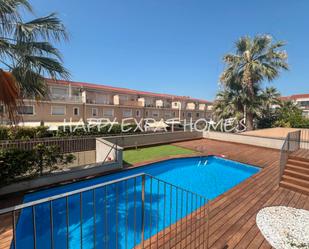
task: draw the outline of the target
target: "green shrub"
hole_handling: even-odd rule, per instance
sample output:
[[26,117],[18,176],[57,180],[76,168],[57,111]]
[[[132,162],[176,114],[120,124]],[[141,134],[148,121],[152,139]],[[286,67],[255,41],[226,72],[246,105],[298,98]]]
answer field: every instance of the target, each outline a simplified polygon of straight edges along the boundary
[[52,132],[48,130],[50,128],[46,126],[37,126],[39,127],[35,127],[35,138],[40,138],[51,137],[53,136],[53,132]]
[[10,127],[8,130],[8,139],[11,140],[19,139],[22,140],[28,140],[32,139],[37,138],[49,137],[52,136],[52,133],[48,131],[48,127],[40,126],[38,127]]
[[28,176],[32,176],[35,171],[35,163],[36,159],[35,154],[33,150],[27,150],[29,151],[12,148],[14,149],[8,149],[0,150],[0,184],[3,185],[7,184],[11,182],[16,178],[23,175],[28,174]]
[[[56,136],[60,137],[71,136],[75,136],[96,135],[111,135],[120,134],[122,133],[121,126],[120,124],[116,124],[111,127],[111,125],[104,126],[100,127],[100,128],[96,126],[87,128],[87,126],[86,125],[84,130],[82,127],[73,126],[69,127],[70,126],[60,126],[58,129]],[[137,126],[134,124],[129,124],[124,127],[126,130],[131,128],[131,130],[127,133],[133,133]],[[140,132],[139,128],[134,132]]]
[[9,132],[9,128],[5,126],[0,126],[0,140],[5,140],[9,139],[8,132]]
[[287,112],[280,115],[278,119],[274,124],[273,126],[276,127],[280,127],[299,128],[309,128],[309,120],[302,116],[302,113],[298,111],[297,112],[289,111],[291,112]]
[[64,155],[60,153],[59,147],[53,146],[48,146],[41,144],[39,144],[30,150],[24,150],[13,148],[0,150],[0,186],[10,183],[21,178],[27,178],[37,176],[47,172],[54,170],[63,165],[73,162],[75,159],[74,155],[70,154]]
[[[111,127],[111,125],[103,126],[99,128],[96,126],[87,128],[86,125],[84,130],[82,127],[72,126],[71,127],[67,126],[60,126],[57,131],[51,131],[47,129],[49,128],[44,126],[32,127],[12,127],[0,126],[0,140],[29,140],[37,138],[56,137],[81,136],[93,135],[94,136],[100,136],[121,134],[122,132],[120,124],[116,124]],[[129,124],[124,127],[126,129],[132,128],[128,133],[133,133],[137,126],[134,124]],[[135,132],[141,132],[138,128]]]
[[33,149],[36,158],[35,163],[35,168],[40,175],[42,175],[44,170],[45,171],[49,171],[50,172],[54,170],[59,168],[59,166],[68,164],[69,163],[73,162],[75,158],[74,155],[70,154],[65,155],[60,153],[60,150],[58,146],[48,146],[41,144],[37,144]]

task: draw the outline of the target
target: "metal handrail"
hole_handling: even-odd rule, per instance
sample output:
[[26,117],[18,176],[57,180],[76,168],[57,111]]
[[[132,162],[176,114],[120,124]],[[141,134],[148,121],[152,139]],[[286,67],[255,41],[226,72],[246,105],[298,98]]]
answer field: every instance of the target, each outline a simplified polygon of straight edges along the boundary
[[280,157],[279,170],[280,168],[279,177],[279,181],[280,181],[284,171],[285,166],[287,162],[287,152],[288,148],[289,134],[288,134],[284,141],[284,142],[280,151]]
[[279,181],[281,180],[283,173],[285,169],[286,163],[287,165],[288,158],[291,153],[292,152],[297,150],[301,148],[301,141],[302,141],[301,137],[302,132],[301,130],[297,130],[297,131],[290,132],[288,133],[286,138],[285,138],[284,142],[280,151],[280,157],[279,170],[280,168],[279,177]]
[[[0,210],[0,217],[3,215],[11,215],[12,229],[12,243],[15,249],[19,249],[19,243],[17,239],[20,237],[19,232],[25,232],[22,228],[17,229],[19,225],[19,221],[22,223],[32,222],[32,231],[26,231],[34,236],[33,244],[29,247],[36,249],[39,239],[37,232],[37,225],[40,219],[36,217],[40,211],[38,205],[44,205],[50,216],[45,218],[50,224],[50,238],[51,248],[53,248],[58,235],[54,232],[54,221],[59,214],[61,219],[61,213],[54,213],[54,201],[61,199],[64,201],[61,208],[65,210],[66,221],[64,230],[67,244],[66,249],[69,248],[69,239],[71,235],[69,219],[70,208],[69,203],[70,197],[75,196],[79,202],[80,214],[80,243],[83,244],[83,194],[89,193],[92,199],[93,213],[93,243],[96,244],[96,219],[97,215],[101,215],[107,221],[99,220],[99,222],[104,222],[105,232],[116,227],[113,231],[116,240],[111,239],[112,234],[105,234],[103,240],[106,248],[112,243],[119,243],[118,239],[119,227],[121,223],[126,223],[125,231],[121,230],[122,236],[125,232],[126,247],[127,249],[128,236],[132,236],[133,231],[128,232],[129,219],[128,202],[134,205],[134,218],[130,217],[130,222],[134,223],[134,239],[134,246],[131,237],[130,246],[135,247],[141,245],[142,249],[146,240],[150,240],[150,244],[159,243],[158,232],[163,233],[164,237],[168,235],[169,239],[168,243],[182,243],[176,239],[172,242],[172,236],[181,236],[182,241],[184,236],[192,236],[193,240],[190,242],[200,248],[208,248],[209,228],[209,206],[208,199],[198,194],[144,173],[137,174],[79,189],[29,202]],[[116,224],[108,223],[107,208],[116,218]],[[96,209],[97,201],[103,199],[104,208]],[[107,187],[111,187],[114,194],[113,197],[107,197]],[[128,191],[134,192],[134,200],[128,200]],[[176,233],[171,233],[172,229],[166,229],[174,224],[176,224]],[[116,206],[112,208],[110,201],[114,201]],[[125,210],[120,210],[119,202],[122,206],[125,206]],[[30,208],[31,212],[23,212],[25,208]],[[164,207],[163,212],[159,207],[159,202]],[[200,217],[193,222],[193,215]],[[97,189],[103,189],[99,196]],[[138,213],[137,211],[137,204],[141,205]],[[156,196],[163,196],[159,199],[155,200]],[[127,188],[129,183],[131,183],[131,188]],[[106,203],[107,198],[113,198]],[[44,211],[41,215],[46,215]],[[152,218],[156,216],[156,221]],[[191,230],[194,225],[195,230]],[[157,204],[152,202],[156,200]],[[120,192],[121,187],[124,189]],[[136,234],[140,234],[138,238]]]
[[112,180],[107,182],[102,183],[87,187],[79,189],[64,193],[44,198],[34,201],[29,202],[6,208],[2,209],[0,209],[0,215],[10,212],[15,211],[29,207],[55,200],[74,195],[80,193],[85,192],[99,188],[109,185],[124,181],[138,177],[139,177],[147,174],[144,173],[139,173],[141,174],[137,174],[130,176],[121,178],[116,180]]

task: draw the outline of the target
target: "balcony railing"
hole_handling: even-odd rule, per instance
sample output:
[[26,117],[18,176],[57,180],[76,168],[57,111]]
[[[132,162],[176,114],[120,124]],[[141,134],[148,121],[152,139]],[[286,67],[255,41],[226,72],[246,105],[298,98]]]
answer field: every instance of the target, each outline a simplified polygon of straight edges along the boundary
[[67,95],[54,95],[54,94],[50,96],[50,99],[53,100],[63,101],[67,102],[65,101],[76,102],[82,102],[82,96],[78,96],[74,95],[71,96]]
[[143,107],[143,105],[144,107],[143,102],[135,100],[120,100],[119,104],[121,105],[128,106],[139,107]]
[[164,244],[164,248],[182,248],[184,243],[193,248],[208,248],[209,226],[208,218],[209,214],[208,200],[202,196],[149,175],[142,173],[78,189],[0,210],[0,216],[1,220],[0,231],[6,231],[5,241],[9,243],[8,248],[20,249],[55,248],[67,249],[75,248],[161,248]]
[[93,104],[98,104],[109,105],[113,105],[113,102],[111,101],[106,100],[102,100],[92,99],[88,98],[86,101],[86,103]]

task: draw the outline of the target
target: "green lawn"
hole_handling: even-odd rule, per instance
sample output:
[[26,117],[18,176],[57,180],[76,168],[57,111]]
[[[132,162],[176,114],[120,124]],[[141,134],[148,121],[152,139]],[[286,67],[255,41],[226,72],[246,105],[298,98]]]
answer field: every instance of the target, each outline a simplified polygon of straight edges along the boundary
[[150,160],[154,160],[162,158],[169,156],[178,155],[188,155],[196,153],[195,151],[188,149],[187,149],[172,145],[159,145],[161,146],[156,146],[137,149],[133,149],[125,150],[124,153],[124,161],[129,164],[133,164],[141,162]]

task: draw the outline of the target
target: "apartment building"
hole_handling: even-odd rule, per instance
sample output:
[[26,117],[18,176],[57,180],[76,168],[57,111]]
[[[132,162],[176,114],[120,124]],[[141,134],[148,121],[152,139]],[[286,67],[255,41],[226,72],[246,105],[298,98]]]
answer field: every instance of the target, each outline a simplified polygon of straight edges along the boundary
[[39,122],[60,122],[72,120],[72,122],[85,121],[91,118],[106,118],[120,122],[125,118],[134,118],[138,120],[142,118],[152,118],[156,120],[175,118],[196,120],[200,118],[211,118],[211,113],[212,103],[205,100],[196,99],[184,96],[180,96],[147,92],[96,84],[68,81],[62,81],[46,80],[50,91],[49,97],[44,100],[37,101],[29,99],[24,100],[24,105],[19,108],[19,113],[22,117],[24,123]]
[[296,95],[287,96],[280,98],[283,100],[288,100],[292,101],[299,106],[300,109],[302,109],[304,117],[309,118],[309,94],[294,94]]

